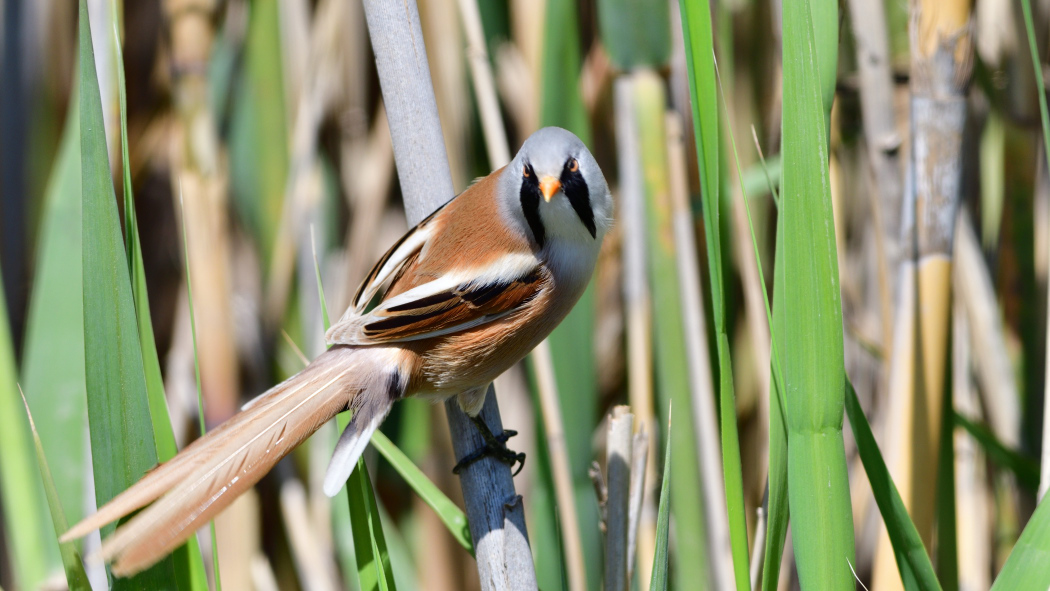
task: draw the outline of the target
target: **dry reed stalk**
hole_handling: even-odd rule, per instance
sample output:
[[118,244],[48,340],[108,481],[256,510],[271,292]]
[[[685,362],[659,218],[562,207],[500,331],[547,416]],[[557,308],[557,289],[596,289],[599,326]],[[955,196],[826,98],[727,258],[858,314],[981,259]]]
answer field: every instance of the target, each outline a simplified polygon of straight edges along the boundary
[[314,532],[307,501],[307,494],[302,482],[295,478],[288,478],[282,484],[280,490],[280,501],[281,513],[288,536],[288,541],[302,588],[307,591],[335,591],[341,587],[331,549],[318,541]]
[[277,580],[270,563],[267,557],[260,552],[251,558],[250,567],[252,587],[255,591],[279,591]]
[[[317,142],[322,120],[336,97],[342,78],[339,74],[342,67],[339,48],[343,35],[343,25],[346,21],[347,3],[336,0],[324,0],[318,7],[309,32],[297,30],[293,24],[305,25],[304,18],[288,18],[282,25],[282,34],[287,38],[301,40],[281,45],[307,45],[309,51],[293,51],[284,58],[290,69],[303,74],[286,78],[285,85],[288,103],[295,113],[291,136],[290,165],[284,189],[283,210],[275,238],[267,285],[264,315],[267,326],[276,327],[284,314],[291,287],[292,277],[297,267],[310,278],[300,281],[308,289],[302,300],[308,307],[317,302],[311,252],[305,231],[313,221],[318,221],[320,198],[316,181],[319,171],[317,159]],[[313,355],[320,353],[320,339],[312,338],[305,345]],[[285,13],[296,13],[289,5],[283,4]],[[319,314],[310,314],[308,318],[318,318]]]
[[956,291],[957,297],[965,312],[973,352],[972,359],[981,394],[985,399],[989,423],[998,440],[1011,449],[1020,447],[1020,431],[1021,417],[1020,396],[1013,366],[1008,355],[1000,309],[991,275],[985,263],[981,248],[969,215],[963,209],[956,224],[954,273],[959,287]]
[[180,450],[188,444],[187,438],[192,430],[196,430],[198,423],[197,411],[198,403],[194,364],[194,354],[188,302],[184,283],[181,283],[175,306],[171,340],[167,356],[164,360],[164,373],[165,391],[173,430],[177,445]]
[[511,43],[505,43],[498,48],[495,58],[497,66],[497,85],[504,104],[517,133],[521,137],[526,137],[538,128],[540,107],[535,74],[530,68],[522,52]]
[[226,162],[208,102],[207,66],[214,34],[211,17],[216,5],[212,0],[165,0],[164,7],[170,24],[171,54],[171,69],[174,74],[173,103],[177,115],[172,135],[171,152],[173,194],[184,200],[185,224],[188,235],[189,267],[195,278],[194,308],[198,321],[200,371],[207,423],[217,425],[237,411],[239,396],[239,377],[230,299],[230,248],[227,216],[228,206]]
[[[990,502],[984,456],[974,439],[961,428],[954,433],[957,542],[960,591],[977,591],[991,588],[991,546],[992,534],[989,513]],[[971,379],[972,342],[966,313],[961,303],[957,301],[953,306],[952,388],[955,410],[973,422],[980,421],[980,405]],[[954,277],[956,293],[963,293],[968,287],[962,280],[961,274],[957,272]],[[957,251],[962,232],[957,232]]]
[[[421,591],[447,591],[461,588],[465,588],[462,569],[458,568],[458,561],[464,554],[459,546],[450,540],[450,536],[446,527],[437,514],[417,495],[412,501],[411,510],[418,520],[418,531],[415,535],[415,570]],[[434,470],[427,470],[428,474]]]
[[347,8],[344,26],[344,61],[346,84],[344,100],[340,107],[340,180],[352,217],[347,231],[344,280],[331,297],[337,309],[345,309],[349,304],[352,295],[372,264],[382,253],[376,246],[376,238],[394,175],[394,160],[385,110],[381,103],[375,109],[369,129],[367,103],[370,80],[367,32],[361,3],[351,2]]
[[[390,128],[406,212],[410,224],[417,223],[454,194],[425,51],[416,2],[393,3],[376,0],[365,0],[364,7],[384,99],[390,118]],[[509,466],[488,458],[464,468],[460,478],[479,571],[482,589],[535,589],[537,585],[525,523],[522,499],[515,491]],[[462,457],[483,445],[483,439],[454,399],[445,404],[455,455]],[[481,417],[495,433],[503,429],[494,393],[490,388]]]
[[424,37],[427,44],[427,55],[432,65],[441,65],[431,69],[431,79],[435,96],[454,187],[465,188],[474,178],[467,173],[470,160],[468,153],[471,120],[470,102],[466,100],[467,70],[463,54],[463,38],[454,0],[429,0],[418,5]]
[[[637,542],[639,526],[642,519],[643,503],[648,462],[649,446],[649,438],[647,432],[643,429],[634,434],[632,446],[631,475],[629,502],[627,558],[627,581],[632,580],[637,561]],[[655,517],[649,516],[650,520],[655,522]],[[603,494],[601,499],[607,498],[607,494]]]
[[598,106],[600,99],[604,97],[604,91],[614,74],[614,69],[608,54],[601,44],[594,44],[584,59],[581,67],[579,84],[581,99],[588,115],[593,117]]
[[[646,267],[646,248],[643,183],[635,119],[633,113],[633,80],[625,76],[614,81],[615,126],[617,133],[617,151],[620,168],[620,197],[619,202],[623,244],[622,248],[624,304],[626,317],[628,397],[630,405],[639,426],[649,429],[656,425],[653,407],[653,388],[651,378],[653,371],[651,335],[652,331],[651,304]],[[651,485],[645,492],[638,536],[639,585],[642,591],[647,591],[655,549],[655,521],[645,522],[646,515],[655,516],[655,509],[648,511],[648,507],[655,507],[655,495]],[[654,472],[656,461],[649,461],[650,472]],[[658,482],[656,478],[647,478],[650,483]],[[654,453],[656,446],[651,446],[650,454]]]
[[548,343],[545,339],[531,354],[535,372],[537,385],[546,433],[545,437],[549,454],[564,547],[565,562],[568,573],[569,589],[573,591],[584,591],[587,587],[585,562],[568,453],[565,443],[565,433],[551,353]]
[[[165,0],[163,5],[169,27],[171,72],[173,76],[172,102],[175,114],[170,141],[173,196],[187,237],[187,267],[196,290],[191,295],[197,328],[197,357],[199,361],[201,397],[206,425],[218,425],[238,411],[240,394],[239,364],[231,299],[232,285],[227,162],[208,100],[208,67],[214,35],[213,20],[216,3],[212,0]],[[252,499],[246,494],[215,520],[215,538],[225,558],[220,562],[221,578],[234,589],[250,583],[249,558],[257,552],[259,537],[244,534],[258,519],[250,510]]]
[[894,85],[890,61],[885,2],[868,0],[849,0],[849,13],[858,56],[857,61],[860,78],[861,112],[869,165],[876,190],[872,192],[872,208],[877,229],[876,234],[879,290],[883,351],[888,355],[892,337],[894,278],[891,270],[896,269],[900,256],[900,218],[903,189],[900,155],[902,140],[897,130],[897,118],[894,107]]
[[752,589],[759,589],[761,584],[762,570],[764,561],[758,558],[764,555],[766,542],[767,530],[767,509],[763,506],[759,506],[756,511],[753,548],[750,554],[754,557],[751,562],[749,575],[750,583]]
[[[540,80],[545,33],[542,23],[546,22],[546,0],[539,2],[535,0],[509,0],[509,6],[511,33],[511,46],[516,50],[523,66],[523,73],[527,75],[529,80],[536,81]],[[532,125],[527,129],[529,133],[539,126],[540,104],[539,93],[540,83],[525,85],[517,85],[511,87],[515,94],[530,95],[533,108],[531,114]],[[502,76],[502,61],[498,60],[500,73]]]
[[506,164],[511,158],[496,91],[494,78],[486,47],[480,12],[476,0],[458,0],[459,13],[467,40],[467,55],[484,135],[490,167],[499,168]]
[[628,552],[631,473],[634,416],[630,412],[630,406],[615,406],[609,416],[606,445],[606,466],[607,484],[604,589],[608,591],[627,591],[630,582],[627,577],[629,556]]
[[[674,238],[681,292],[692,403],[691,407],[703,489],[702,494],[709,553],[718,558],[710,561],[714,571],[713,578],[720,586],[731,585],[733,580],[726,496],[713,377],[708,346],[703,294],[692,210],[689,202],[685,139],[681,117],[676,112],[669,112],[666,117],[670,196],[673,210]],[[765,341],[757,341],[756,346],[770,343],[767,326]],[[760,323],[766,326],[766,318],[763,305]],[[767,356],[763,372],[768,377],[769,364]],[[760,277],[757,289],[762,289]],[[750,254],[746,259],[755,261]],[[755,266],[755,278],[759,274]]]
[[[218,546],[220,577],[224,589],[248,589],[252,580],[251,565],[251,558],[262,552],[258,542],[262,538],[261,525],[258,517],[260,513],[260,499],[254,488],[239,497],[226,509],[214,518]],[[205,559],[206,569],[211,570],[213,561]],[[207,536],[201,536],[199,540]]]
[[[890,409],[897,446],[889,458],[889,470],[927,548],[932,549],[935,484],[928,476],[937,464],[941,437],[943,391],[946,366],[951,295],[952,244],[962,176],[962,138],[966,115],[966,92],[972,67],[972,31],[969,0],[914,0],[910,25],[912,62],[911,77],[911,185],[905,195],[902,211],[902,239],[906,252],[899,269],[899,297],[891,355],[890,384]],[[900,588],[901,582],[887,534],[883,533],[877,546],[873,582],[875,588]]]
[[339,301],[341,309],[349,305],[351,297],[374,261],[381,255],[381,251],[377,252],[375,241],[394,176],[394,157],[385,109],[379,106],[373,119],[372,129],[364,137],[345,136],[342,143],[343,155],[341,178],[353,215],[348,231],[346,280],[343,285],[343,292],[335,301]]

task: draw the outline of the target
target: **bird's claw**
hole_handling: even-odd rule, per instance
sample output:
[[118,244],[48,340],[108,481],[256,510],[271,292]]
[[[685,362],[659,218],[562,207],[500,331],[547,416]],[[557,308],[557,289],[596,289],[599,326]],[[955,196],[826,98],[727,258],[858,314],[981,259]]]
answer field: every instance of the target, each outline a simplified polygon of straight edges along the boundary
[[498,435],[493,435],[486,425],[479,420],[474,420],[478,426],[486,443],[482,447],[472,452],[460,460],[453,469],[453,473],[457,475],[468,466],[487,456],[492,457],[503,463],[507,464],[513,470],[517,463],[517,470],[513,471],[513,476],[517,476],[523,468],[525,460],[525,454],[511,450],[506,446],[506,442],[512,437],[518,434],[515,430],[505,430]]

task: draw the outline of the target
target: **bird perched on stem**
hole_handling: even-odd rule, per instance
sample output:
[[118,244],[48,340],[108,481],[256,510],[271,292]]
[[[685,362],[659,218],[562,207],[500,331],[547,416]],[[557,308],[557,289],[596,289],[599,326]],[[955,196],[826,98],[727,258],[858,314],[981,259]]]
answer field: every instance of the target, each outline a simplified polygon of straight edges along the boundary
[[[398,399],[410,396],[439,400],[454,397],[483,433],[487,446],[463,458],[457,467],[491,454],[512,465],[525,457],[505,448],[510,431],[494,436],[478,417],[489,384],[543,340],[571,310],[590,280],[604,235],[612,224],[613,202],[606,182],[593,156],[577,137],[563,129],[548,126],[529,137],[511,163],[481,179],[405,234],[375,265],[356,294],[348,311],[325,335],[330,348],[299,373],[249,402],[242,411],[180,452],[64,534],[62,541],[72,540],[146,506],[105,540],[99,553],[117,575],[129,576],[153,565],[262,478],[282,458],[339,412],[350,410],[353,417],[336,445],[324,482],[324,492],[332,497],[341,489],[370,438]],[[380,302],[369,310],[369,303],[381,294]]]

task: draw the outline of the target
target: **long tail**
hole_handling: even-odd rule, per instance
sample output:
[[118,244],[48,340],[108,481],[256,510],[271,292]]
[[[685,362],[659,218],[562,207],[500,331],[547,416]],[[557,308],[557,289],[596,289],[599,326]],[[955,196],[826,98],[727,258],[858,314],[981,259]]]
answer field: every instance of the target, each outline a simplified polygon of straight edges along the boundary
[[[304,370],[261,395],[248,407],[180,452],[177,456],[146,474],[142,479],[65,533],[61,541],[73,540],[145,506],[154,503],[107,537],[100,551],[101,558],[112,563],[113,574],[127,577],[150,567],[181,544],[186,538],[233,502],[241,494],[260,480],[276,463],[340,411],[353,409],[353,419],[341,438],[326,479],[325,490],[337,493],[375,429],[382,422],[400,391],[393,393],[392,386],[401,386],[400,370],[376,349],[335,347],[320,356]],[[334,484],[338,474],[342,480]]]

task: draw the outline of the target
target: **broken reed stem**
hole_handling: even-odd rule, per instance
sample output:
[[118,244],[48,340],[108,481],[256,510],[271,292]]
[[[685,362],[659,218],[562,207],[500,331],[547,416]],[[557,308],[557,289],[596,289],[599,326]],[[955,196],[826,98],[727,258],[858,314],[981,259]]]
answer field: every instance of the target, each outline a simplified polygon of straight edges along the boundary
[[[435,100],[416,2],[395,3],[378,0],[363,0],[383,97],[387,110],[396,163],[409,224],[416,224],[432,211],[455,195]],[[481,588],[485,591],[501,589],[536,589],[537,582],[526,530],[522,500],[515,490],[510,467],[491,458],[487,458],[467,466],[459,475],[478,565]],[[454,398],[445,403],[455,453],[461,458],[484,444],[480,435]],[[494,433],[502,432],[502,425],[494,392],[491,387],[480,416]]]
[[639,523],[643,506],[642,502],[645,490],[645,477],[648,464],[649,440],[647,433],[642,426],[639,431],[633,436],[632,451],[630,489],[628,511],[627,577],[628,582],[632,580],[637,558],[636,554]]
[[765,550],[767,531],[767,510],[763,503],[756,510],[756,516],[753,547],[751,553],[752,558],[749,574],[751,589],[759,589],[762,581],[762,572],[764,561],[760,557],[764,556]]
[[608,495],[606,508],[605,566],[604,587],[605,591],[625,591],[629,588],[628,569],[629,527],[632,451],[632,432],[634,417],[627,406],[616,406],[610,416],[607,437],[607,455],[606,470],[608,485]]

